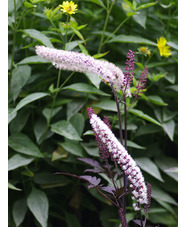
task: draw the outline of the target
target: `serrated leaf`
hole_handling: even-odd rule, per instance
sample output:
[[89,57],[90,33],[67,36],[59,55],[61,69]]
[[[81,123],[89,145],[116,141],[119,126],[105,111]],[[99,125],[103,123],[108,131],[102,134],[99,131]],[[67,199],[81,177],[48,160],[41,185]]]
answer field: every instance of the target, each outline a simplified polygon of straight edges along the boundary
[[27,135],[20,133],[15,133],[17,134],[12,134],[8,139],[8,145],[14,150],[20,153],[29,155],[35,157],[43,157],[42,153],[40,152],[38,148]]
[[11,84],[10,93],[13,98],[14,102],[15,101],[21,91],[21,90],[24,86],[29,78],[31,74],[31,67],[27,65],[23,66],[19,66],[12,71],[12,77]]
[[31,192],[28,196],[27,200],[27,204],[30,210],[34,216],[41,225],[43,227],[47,227],[48,214],[49,204],[48,199],[46,195],[43,191],[33,188]]
[[129,109],[129,111],[127,111],[139,117],[151,122],[157,125],[161,126],[161,124],[156,120],[146,114],[144,114],[141,110],[133,109]]
[[8,171],[13,170],[22,166],[25,166],[32,162],[34,160],[33,158],[29,158],[21,155],[19,154],[15,154],[15,155],[11,157],[8,161]]
[[40,42],[46,46],[49,47],[53,48],[53,46],[48,37],[43,34],[39,31],[35,29],[25,29],[20,31],[22,31],[23,32],[27,35],[34,39],[38,40]]
[[75,129],[70,122],[64,120],[60,120],[62,121],[59,121],[51,125],[51,131],[55,133],[65,137],[71,140],[82,141],[82,140],[79,136],[79,135]]
[[87,93],[95,94],[105,96],[110,96],[110,94],[108,94],[88,84],[84,83],[76,83],[71,85],[70,85],[63,88],[62,90],[69,89],[75,91],[77,91]]
[[101,179],[94,176],[93,177],[88,175],[83,175],[85,176],[80,176],[79,178],[84,180],[88,182],[90,184],[92,184],[88,187],[90,188],[98,186],[101,181]]
[[144,158],[146,157],[142,158],[136,158],[135,160],[139,166],[139,167],[145,171],[149,174],[156,178],[157,179],[163,182],[164,182],[164,181],[161,176],[159,170],[155,164],[148,158]]

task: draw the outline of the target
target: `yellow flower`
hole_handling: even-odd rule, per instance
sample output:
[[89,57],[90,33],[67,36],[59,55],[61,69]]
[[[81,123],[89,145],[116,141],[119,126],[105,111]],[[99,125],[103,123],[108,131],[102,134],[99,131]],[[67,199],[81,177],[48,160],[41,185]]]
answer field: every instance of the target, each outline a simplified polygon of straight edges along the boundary
[[143,46],[141,47],[140,48],[140,52],[144,54],[146,54],[148,49],[146,49],[148,48]]
[[147,53],[150,58],[151,53],[150,49],[149,51],[148,49]]
[[75,14],[76,12],[74,11],[77,11],[77,6],[79,6],[72,1],[68,2],[70,1],[65,1],[61,4],[63,5],[58,5],[63,8],[61,10],[66,13],[71,14]]
[[170,47],[166,45],[167,41],[164,37],[159,37],[161,38],[157,39],[157,46],[159,50],[160,53],[160,57],[161,56],[169,57],[171,55],[170,51],[171,53]]
[[149,47],[143,46],[139,48],[138,47],[138,52],[136,53],[144,55],[146,58],[147,54],[149,58],[151,54],[151,51],[147,48]]

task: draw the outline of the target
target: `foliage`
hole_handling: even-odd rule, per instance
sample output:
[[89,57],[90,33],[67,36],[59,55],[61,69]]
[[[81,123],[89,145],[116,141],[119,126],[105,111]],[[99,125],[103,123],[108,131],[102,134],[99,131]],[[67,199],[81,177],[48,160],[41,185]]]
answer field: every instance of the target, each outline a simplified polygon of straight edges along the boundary
[[[130,92],[134,93],[144,65],[147,65],[149,72],[146,89],[129,110],[127,115],[128,121],[128,134],[127,143],[129,152],[142,170],[146,180],[152,184],[152,204],[147,220],[150,226],[157,225],[172,227],[177,225],[177,89],[177,13],[178,5],[177,1],[162,0],[158,1],[152,1],[138,0],[134,1],[124,0],[113,1],[95,0],[76,1],[79,10],[71,16],[61,11],[59,6],[63,2],[55,0],[9,0],[9,132],[9,226],[69,226],[119,226],[119,221],[117,211],[108,200],[100,196],[94,188],[89,190],[82,181],[71,178],[69,176],[55,175],[56,172],[67,172],[82,176],[86,165],[76,158],[99,158],[99,152],[88,121],[87,108],[92,106],[101,117],[108,116],[112,123],[112,129],[119,138],[118,127],[117,109],[110,88],[95,75],[70,72],[58,70],[47,61],[36,56],[34,46],[40,45],[81,52],[99,59],[104,59],[114,63],[124,71],[126,56],[129,49],[136,52],[135,78]],[[157,44],[157,38],[166,37],[167,43],[171,50],[172,55],[168,57],[160,56]],[[130,226],[136,226],[132,221],[136,216],[130,204],[127,208],[127,219]],[[109,180],[98,172],[98,179],[100,178],[109,186]],[[144,45],[151,54],[139,52]],[[128,97],[126,101],[128,105],[132,103],[132,99]]]

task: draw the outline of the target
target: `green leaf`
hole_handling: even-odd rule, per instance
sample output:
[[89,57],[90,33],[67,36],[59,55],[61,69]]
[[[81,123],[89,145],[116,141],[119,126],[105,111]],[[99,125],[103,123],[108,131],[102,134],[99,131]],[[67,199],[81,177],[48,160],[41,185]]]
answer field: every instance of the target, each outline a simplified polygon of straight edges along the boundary
[[105,10],[106,8],[102,1],[100,0],[89,0],[92,2],[104,8]]
[[45,119],[46,118],[40,117],[35,121],[35,122],[33,126],[34,133],[38,144],[40,144],[44,141],[43,140],[48,138],[53,134],[50,130],[46,131],[47,129],[47,123]]
[[164,181],[161,176],[159,170],[155,164],[148,158],[144,158],[146,157],[142,158],[136,158],[135,160],[139,166],[139,167],[145,171],[149,174],[156,178],[157,179],[163,182],[164,182]]
[[153,198],[158,201],[160,201],[158,200],[162,201],[176,205],[177,205],[177,202],[167,193],[158,187],[157,185],[151,184],[152,186],[152,198]]
[[48,37],[43,34],[39,31],[35,29],[26,29],[22,30],[19,30],[23,32],[30,37],[37,40],[46,46],[49,47],[53,48],[53,46]]
[[161,131],[162,130],[159,126],[152,124],[145,124],[147,125],[143,125],[139,127],[139,128],[135,134],[135,136],[140,136],[148,134],[153,134]]
[[43,191],[33,188],[31,192],[28,196],[27,200],[27,204],[30,210],[33,214],[34,216],[41,225],[43,227],[47,227],[48,214],[49,204],[48,199],[46,195]]
[[49,123],[50,117],[52,118],[51,119],[60,111],[62,111],[60,110],[64,107],[59,106],[61,107],[57,107],[53,109],[52,114],[51,116],[51,112],[51,108],[47,108],[47,107],[44,109],[43,109],[42,113],[45,117],[48,123]]
[[104,53],[101,53],[93,55],[93,58],[97,59],[101,58],[109,53],[109,51],[108,51]]
[[164,157],[156,158],[155,161],[159,168],[165,173],[171,177],[175,180],[178,181],[178,173],[174,172],[167,171],[170,170],[168,169],[174,168],[178,166],[178,164],[176,160],[170,157],[166,157],[168,156]]
[[68,225],[68,227],[75,227],[76,226],[77,227],[81,227],[81,223],[80,225],[79,221],[75,215],[71,213],[65,212],[66,222]]
[[156,2],[146,3],[141,5],[136,8],[136,10],[139,10],[147,8],[153,6],[158,3],[158,1],[154,1]]
[[91,156],[99,157],[100,155],[99,154],[99,150],[96,143],[95,142],[83,143],[85,142],[81,143],[81,144],[87,153]]
[[145,115],[142,111],[135,109],[129,109],[129,111],[127,111],[139,117],[151,122],[157,125],[161,126],[161,124],[157,121],[151,117],[146,114]]
[[8,108],[8,123],[9,123],[16,117],[17,113],[13,108]]
[[158,213],[154,214],[156,213],[151,214],[150,212],[149,217],[149,221],[150,219],[153,223],[157,223],[164,224],[166,226],[177,226],[177,222],[175,218],[168,212],[159,212],[161,213]]
[[26,105],[32,102],[47,96],[50,94],[42,92],[36,92],[38,93],[33,93],[29,95],[24,98],[19,102],[14,110],[15,111],[17,111]]
[[154,42],[144,38],[136,36],[132,36],[126,35],[121,34],[121,35],[114,36],[111,40],[108,41],[108,43],[118,42],[121,43],[129,43],[144,44],[149,45],[156,46],[158,45]]
[[[101,102],[97,103],[91,106],[98,108],[109,111],[117,112],[116,102],[112,100],[104,99],[102,99]],[[120,106],[121,108],[121,105]],[[122,109],[121,110],[122,112]]]
[[8,139],[8,145],[14,150],[20,153],[29,155],[35,157],[43,157],[42,153],[40,152],[38,148],[27,135],[20,133],[15,133],[17,134],[12,134]]
[[174,84],[176,80],[176,75],[173,73],[166,73],[165,75],[165,79],[167,79],[170,83]]
[[84,43],[86,46],[86,43],[83,36],[78,30],[71,26],[71,28],[73,31]]
[[36,184],[38,184],[42,185],[42,187],[49,188],[51,186],[57,186],[61,185],[59,186],[64,186],[70,183],[71,182],[70,179],[67,178],[61,175],[62,176],[56,175],[54,174],[50,172],[51,173],[47,172],[40,172],[35,174],[33,179]]
[[84,154],[83,149],[79,144],[68,141],[67,142],[59,143],[57,143],[61,146],[67,151],[73,154],[74,155],[81,157],[84,157]]
[[34,160],[33,158],[29,158],[21,155],[19,154],[15,154],[15,155],[11,157],[8,161],[8,171],[13,170],[22,166],[25,166],[32,162]]
[[18,191],[22,191],[22,189],[20,189],[14,186],[12,183],[8,182],[8,188],[14,190]]
[[150,96],[146,96],[146,97],[148,100],[149,101],[157,105],[163,106],[167,106],[168,104],[163,101],[159,96],[152,95]]
[[100,84],[102,80],[101,78],[100,78],[96,75],[92,73],[85,73],[85,74],[87,77],[96,88],[99,89]]
[[75,91],[77,91],[87,93],[95,94],[105,96],[110,96],[110,94],[108,94],[88,84],[84,83],[76,83],[71,85],[70,85],[63,88],[62,90],[69,89]]
[[84,104],[84,100],[79,99],[81,100],[74,99],[76,100],[72,100],[74,101],[68,103],[67,106],[67,119],[69,122],[69,118],[70,119],[77,113],[81,110],[85,103]]
[[70,122],[74,127],[79,134],[79,136],[81,136],[83,132],[85,124],[85,120],[83,115],[80,113],[75,114],[71,119],[70,117]]
[[145,29],[146,27],[146,23],[147,13],[144,11],[141,12],[137,14],[133,15],[133,19]]
[[17,63],[17,65],[32,64],[38,64],[45,63],[49,63],[51,62],[38,56],[29,56],[31,57],[27,57],[22,60],[21,61]]
[[13,206],[13,211],[12,209],[13,217],[14,221],[16,225],[16,227],[20,226],[22,222],[23,222],[27,211],[27,207],[25,199],[19,199],[21,200],[16,200]]
[[15,101],[21,91],[21,90],[24,86],[29,78],[31,74],[31,67],[27,65],[23,66],[19,66],[12,71],[12,77],[11,84],[10,93],[13,98],[14,102]]
[[55,133],[65,137],[71,140],[81,141],[82,140],[79,136],[78,132],[75,129],[70,122],[64,120],[60,120],[62,121],[59,121],[51,125],[51,131]]
[[170,121],[163,123],[162,122],[162,126],[165,131],[169,137],[172,142],[174,138],[173,139],[174,136],[175,124],[174,120],[170,120]]
[[135,143],[133,141],[127,140],[127,146],[130,147],[138,149],[146,149],[146,148]]
[[30,111],[26,108],[22,108],[24,109],[21,109],[13,120],[10,125],[10,130],[11,134],[18,132],[22,132],[21,131],[24,127],[29,117],[30,113]]

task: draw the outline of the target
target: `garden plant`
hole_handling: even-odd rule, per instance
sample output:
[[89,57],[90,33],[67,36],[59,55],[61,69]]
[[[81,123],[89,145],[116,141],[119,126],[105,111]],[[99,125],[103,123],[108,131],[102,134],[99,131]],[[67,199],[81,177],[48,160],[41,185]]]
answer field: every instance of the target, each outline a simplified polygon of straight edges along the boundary
[[149,226],[174,227],[178,226],[177,209],[177,101],[177,26],[178,2],[171,0],[148,1],[144,0],[87,0],[79,1],[39,0],[8,0],[9,48],[8,68],[9,126],[9,158],[8,162],[9,180],[9,226],[75,227],[86,226],[106,227]]

